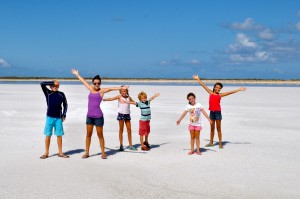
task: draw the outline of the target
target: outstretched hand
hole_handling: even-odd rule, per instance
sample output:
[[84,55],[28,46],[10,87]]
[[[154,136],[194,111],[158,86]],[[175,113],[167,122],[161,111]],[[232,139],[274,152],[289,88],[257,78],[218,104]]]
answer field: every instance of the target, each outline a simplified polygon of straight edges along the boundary
[[159,93],[155,93],[154,96],[157,97],[161,94]]
[[194,80],[200,80],[199,76],[195,74],[195,75],[192,76]]
[[79,75],[79,71],[75,69],[72,69],[71,73],[72,71],[72,75],[73,74],[77,76]]
[[243,91],[244,91],[248,88],[242,87],[238,90]]

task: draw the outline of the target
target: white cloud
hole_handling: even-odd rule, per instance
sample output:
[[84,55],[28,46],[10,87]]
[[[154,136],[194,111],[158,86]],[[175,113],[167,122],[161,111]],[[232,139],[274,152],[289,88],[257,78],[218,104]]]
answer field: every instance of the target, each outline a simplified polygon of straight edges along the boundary
[[296,25],[296,28],[299,32],[300,30],[300,23],[299,21]]
[[11,65],[6,61],[4,59],[0,58],[0,67],[2,68],[11,67]]
[[237,35],[237,40],[241,45],[245,47],[249,47],[256,48],[257,44],[256,46],[256,43],[251,41],[250,38],[248,38],[245,34],[239,33]]
[[246,19],[245,20],[245,21],[241,23],[237,22],[232,23],[231,27],[232,29],[241,30],[258,30],[262,28],[262,26],[254,23],[253,19],[252,18],[248,18]]
[[259,33],[259,37],[262,39],[269,40],[273,39],[274,36],[270,29],[266,29],[264,30]]
[[199,65],[200,63],[200,61],[196,59],[194,59],[190,61],[190,64],[195,65]]
[[255,42],[251,41],[251,39],[244,34],[242,33],[238,33],[236,37],[236,43],[234,44],[232,44],[228,47],[233,51],[239,51],[240,49],[247,48],[256,48],[257,46],[257,44]]

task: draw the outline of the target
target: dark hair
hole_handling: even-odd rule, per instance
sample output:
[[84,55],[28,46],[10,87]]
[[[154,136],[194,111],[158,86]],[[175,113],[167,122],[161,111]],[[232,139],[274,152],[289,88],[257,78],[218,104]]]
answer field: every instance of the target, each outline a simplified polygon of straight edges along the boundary
[[100,82],[101,85],[101,77],[98,75],[97,75],[92,79],[92,82],[94,82],[97,78]]
[[223,88],[223,84],[219,82],[215,83],[215,84],[213,88],[213,93],[215,90],[215,86],[218,85],[222,88],[221,89]]
[[[196,97],[194,93],[190,93],[187,95],[187,99],[191,96],[195,98],[196,98]],[[190,101],[189,104],[191,104]]]

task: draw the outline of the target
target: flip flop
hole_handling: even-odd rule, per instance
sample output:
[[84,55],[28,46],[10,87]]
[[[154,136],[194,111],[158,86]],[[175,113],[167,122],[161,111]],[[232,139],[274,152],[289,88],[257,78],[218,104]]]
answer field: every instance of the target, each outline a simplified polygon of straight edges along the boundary
[[193,155],[194,153],[195,152],[191,151],[187,154],[189,155]]
[[211,147],[215,145],[210,143],[208,144],[206,144],[205,147]]
[[69,158],[69,156],[64,154],[62,155],[58,155],[58,157],[63,158]]
[[107,159],[107,156],[101,156],[102,159]]
[[45,159],[48,158],[48,155],[43,155],[39,158],[41,159]]
[[197,155],[201,155],[201,152],[196,152]]
[[85,154],[82,156],[82,159],[85,159],[91,157],[89,155]]

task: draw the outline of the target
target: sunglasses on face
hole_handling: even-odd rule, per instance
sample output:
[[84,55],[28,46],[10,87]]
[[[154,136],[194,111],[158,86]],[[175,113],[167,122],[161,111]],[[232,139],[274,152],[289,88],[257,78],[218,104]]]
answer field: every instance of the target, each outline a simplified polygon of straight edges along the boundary
[[100,82],[96,82],[94,83],[92,84],[94,85],[100,85]]

